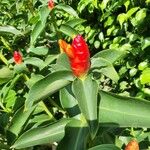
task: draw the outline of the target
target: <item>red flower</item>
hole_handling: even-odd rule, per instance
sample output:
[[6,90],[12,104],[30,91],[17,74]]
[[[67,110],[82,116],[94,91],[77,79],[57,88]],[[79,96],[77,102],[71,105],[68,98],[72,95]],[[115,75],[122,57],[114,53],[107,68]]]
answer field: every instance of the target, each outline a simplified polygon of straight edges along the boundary
[[125,150],[139,150],[139,146],[137,141],[135,140],[131,140],[127,145],[125,148]]
[[14,58],[14,62],[17,64],[21,64],[22,62],[22,56],[20,52],[16,51],[14,51],[13,58]]
[[48,3],[48,7],[50,10],[54,8],[55,4],[54,6],[54,1],[53,0],[49,0]]
[[70,65],[74,75],[80,78],[84,77],[87,73],[90,67],[90,55],[88,47],[85,41],[81,35],[77,35],[73,40],[71,45],[66,43],[65,41],[61,40],[59,40],[59,44],[62,52],[63,50],[67,55],[69,57]]

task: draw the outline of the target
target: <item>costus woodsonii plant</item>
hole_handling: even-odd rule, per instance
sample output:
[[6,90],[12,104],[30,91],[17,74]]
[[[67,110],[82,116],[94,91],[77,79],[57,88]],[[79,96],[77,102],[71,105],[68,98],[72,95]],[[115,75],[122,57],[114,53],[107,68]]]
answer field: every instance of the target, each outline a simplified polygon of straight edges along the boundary
[[122,0],[118,1],[102,0],[103,1],[93,0],[37,0],[0,0],[0,14],[1,12],[0,23],[0,59],[1,63],[0,68],[0,150],[46,150],[48,149],[63,150],[145,150],[150,149],[150,57],[148,54],[150,47],[150,8],[150,0],[140,1]]

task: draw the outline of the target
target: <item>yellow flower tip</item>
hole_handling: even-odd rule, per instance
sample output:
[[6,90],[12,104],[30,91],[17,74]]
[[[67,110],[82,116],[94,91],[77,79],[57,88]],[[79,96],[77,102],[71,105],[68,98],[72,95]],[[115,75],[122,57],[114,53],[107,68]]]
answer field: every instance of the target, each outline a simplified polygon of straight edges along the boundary
[[78,78],[83,81],[87,78],[87,74],[84,74],[78,77]]
[[68,57],[72,58],[74,56],[73,53],[72,46],[65,41],[61,39],[59,39],[58,41],[58,45],[59,43],[61,53],[65,52],[68,56]]
[[65,42],[61,39],[59,39],[58,42],[60,48],[60,52],[63,53],[64,51],[63,46],[63,42]]
[[73,39],[78,35],[73,34],[72,36],[72,40]]

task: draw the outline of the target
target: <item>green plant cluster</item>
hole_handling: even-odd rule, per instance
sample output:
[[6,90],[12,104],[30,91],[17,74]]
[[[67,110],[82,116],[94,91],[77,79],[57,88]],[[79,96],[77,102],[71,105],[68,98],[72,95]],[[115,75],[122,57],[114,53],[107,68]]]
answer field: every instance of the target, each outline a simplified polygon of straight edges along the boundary
[[[150,46],[150,0],[82,0],[55,0],[55,5],[53,9],[48,9],[48,0],[0,0],[0,88],[0,149],[8,150],[12,149],[29,150],[44,150],[48,149],[69,150],[118,150],[124,149],[129,140],[136,139],[138,142],[141,150],[150,148],[150,108],[150,54],[149,50]],[[80,33],[86,40],[90,50],[91,56],[91,67],[86,79],[82,80],[75,77],[72,74],[67,56],[59,51],[58,39],[63,39],[68,42],[71,42],[73,37]],[[24,61],[20,64],[14,64],[13,51],[20,51]]]

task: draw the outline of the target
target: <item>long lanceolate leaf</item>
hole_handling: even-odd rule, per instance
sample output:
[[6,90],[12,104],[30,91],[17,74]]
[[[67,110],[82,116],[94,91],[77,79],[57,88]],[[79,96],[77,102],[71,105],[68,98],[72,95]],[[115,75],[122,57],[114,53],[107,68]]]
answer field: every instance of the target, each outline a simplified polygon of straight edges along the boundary
[[50,11],[47,6],[48,5],[44,6],[43,6],[40,11],[40,18],[38,22],[36,23],[31,34],[31,39],[30,46],[32,47],[35,43],[39,35],[41,34],[45,27],[48,15],[49,15]]
[[100,95],[101,97],[99,109],[99,121],[101,125],[107,125],[105,126],[113,125],[123,127],[150,127],[150,102],[148,101],[135,98],[119,96],[117,95],[102,91],[100,91]]
[[77,13],[73,8],[68,5],[63,4],[59,4],[57,5],[56,5],[52,11],[52,12],[56,10],[54,9],[62,10],[70,14],[70,15],[74,15],[73,16],[78,18],[78,14]]
[[91,69],[95,72],[101,73],[108,77],[114,81],[117,82],[119,79],[118,73],[116,71],[111,62],[106,59],[102,58],[103,57],[100,57],[96,58],[92,58],[91,63]]
[[86,143],[88,138],[89,132],[88,127],[86,123],[86,122],[78,120],[72,120],[72,121],[68,123],[65,129],[65,135],[61,142],[59,144],[57,148],[57,150],[86,150]]
[[26,101],[26,108],[24,112],[24,108],[22,108],[17,112],[13,118],[12,123],[9,128],[8,131],[10,132],[7,132],[11,135],[10,137],[11,139],[9,140],[13,142],[13,141],[18,135],[23,128],[24,125],[28,120],[30,116],[34,110],[36,106],[36,105],[33,106],[33,104],[36,104],[39,101],[48,96],[52,94],[58,90],[69,84],[73,79],[72,73],[68,71],[59,71],[51,74],[41,80],[37,82],[32,86],[30,91],[29,92],[28,98]]
[[58,71],[53,73],[52,73],[47,76],[41,80],[37,82],[32,86],[27,99],[26,102],[26,109],[30,108],[31,107],[38,102],[43,99],[49,96],[59,90],[67,85],[72,81],[73,81],[73,77],[71,72],[69,71]]
[[15,28],[16,27],[10,26],[0,26],[0,34],[1,32],[4,33],[9,33],[13,34],[17,36],[19,35],[23,35],[23,33]]
[[79,104],[81,111],[85,117],[89,124],[91,133],[91,134],[92,139],[95,135],[97,131],[98,124],[97,119],[97,98],[98,86],[96,82],[97,81],[91,80],[93,79],[89,76],[84,80],[76,79],[73,83],[73,91],[76,98]]
[[66,125],[69,121],[70,120],[64,119],[60,121],[46,127],[41,127],[32,129],[26,132],[20,137],[19,138],[14,144],[12,147],[12,148],[19,149],[33,146],[41,144],[52,143],[58,141],[59,141],[63,138],[64,134],[64,130]]
[[60,102],[63,108],[66,109],[69,116],[72,117],[77,115],[80,114],[80,110],[78,106],[78,104],[75,98],[71,92],[70,86],[68,86],[60,90]]
[[116,50],[112,49],[106,49],[108,50],[104,50],[99,52],[92,57],[95,58],[103,58],[107,60],[108,61],[113,64],[114,63],[126,55],[128,53],[125,51],[118,50],[114,49]]
[[10,145],[13,141],[14,143],[14,141],[21,131],[23,129],[24,125],[29,119],[31,115],[35,108],[35,106],[33,107],[27,111],[26,110],[25,112],[23,107],[18,110],[11,121],[11,123],[8,129],[8,139]]

